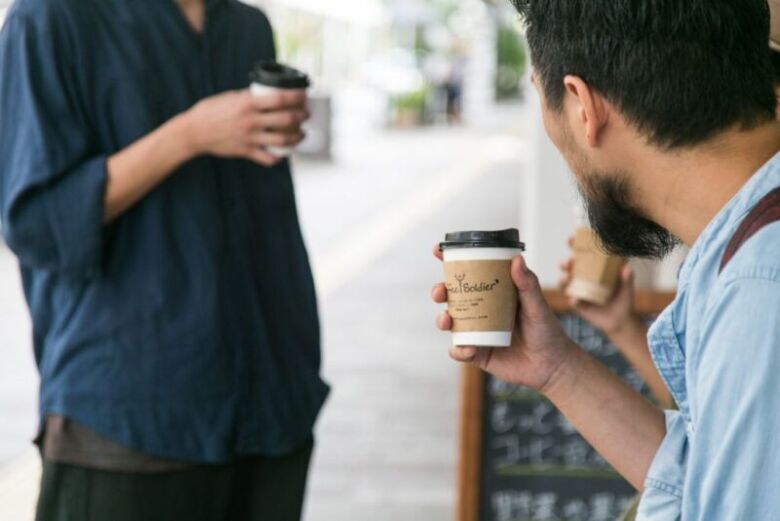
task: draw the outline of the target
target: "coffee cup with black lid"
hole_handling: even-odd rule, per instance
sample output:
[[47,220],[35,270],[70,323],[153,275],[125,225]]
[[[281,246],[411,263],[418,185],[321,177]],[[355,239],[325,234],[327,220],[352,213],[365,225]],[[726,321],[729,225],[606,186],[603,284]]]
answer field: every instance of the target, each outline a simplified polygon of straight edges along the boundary
[[[275,62],[261,62],[255,65],[250,75],[250,92],[255,96],[264,96],[278,91],[301,90],[307,89],[311,83],[308,75],[301,71],[291,67]],[[293,150],[293,147],[267,147],[268,151],[278,157],[282,158],[290,156]]]
[[511,260],[525,251],[525,246],[519,239],[519,232],[516,228],[497,231],[463,231],[448,233],[440,246],[443,255],[445,279],[448,295],[448,310],[452,320],[452,338],[454,346],[509,347],[517,316],[517,291],[511,278]]

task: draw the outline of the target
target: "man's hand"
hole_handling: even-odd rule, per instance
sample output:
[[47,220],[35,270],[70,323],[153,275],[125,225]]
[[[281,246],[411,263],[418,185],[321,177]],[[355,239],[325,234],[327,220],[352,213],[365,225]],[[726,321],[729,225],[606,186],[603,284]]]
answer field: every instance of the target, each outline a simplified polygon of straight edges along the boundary
[[[557,374],[572,360],[579,349],[564,333],[557,318],[546,303],[536,276],[527,267],[522,256],[512,260],[511,275],[518,292],[519,309],[511,347],[504,348],[451,347],[450,356],[459,362],[469,362],[505,381],[530,387],[543,393],[550,391],[555,386]],[[444,304],[447,300],[447,291],[444,284],[440,283],[433,287],[432,297],[435,302]],[[451,330],[453,320],[446,311],[437,318],[437,326],[442,330]],[[433,253],[441,260],[441,254],[436,246]]]
[[[627,263],[621,270],[618,286],[609,302],[604,305],[593,304],[579,299],[570,299],[571,306],[581,317],[610,336],[618,334],[622,331],[641,322],[641,318],[634,312],[634,272]],[[564,290],[572,280],[573,260],[571,258],[561,263],[561,276],[559,282],[560,288]]]
[[[565,334],[545,300],[536,277],[526,266],[522,256],[512,260],[511,275],[518,292],[519,307],[517,321],[511,347],[505,348],[452,347],[449,355],[457,361],[469,362],[505,381],[530,387],[545,395],[599,453],[639,490],[642,490],[647,472],[665,434],[664,414],[626,384],[607,368],[574,344]],[[433,289],[433,300],[439,304],[447,301],[446,286],[438,283]],[[440,329],[449,330],[452,326],[452,318],[445,312],[436,321]],[[441,260],[441,255],[435,247],[435,255]]]
[[303,90],[276,93],[255,97],[248,90],[223,93],[204,99],[189,110],[171,119],[152,132],[131,145],[109,157],[107,164],[108,175],[104,209],[104,223],[110,222],[127,210],[184,163],[200,155],[207,154],[223,157],[244,158],[264,166],[272,166],[280,160],[264,148],[270,146],[294,146],[304,138],[300,126],[309,116],[306,106],[306,96]]
[[310,117],[306,107],[306,93],[302,90],[276,92],[263,96],[254,96],[247,90],[227,92],[207,98],[199,102],[184,114],[186,122],[186,139],[191,148],[193,156],[207,154],[222,157],[244,158],[264,166],[273,166],[279,159],[265,149],[270,146],[280,147],[295,146],[305,137],[300,125]]
[[[571,308],[585,320],[605,333],[610,340],[637,371],[650,388],[660,404],[665,407],[671,406],[673,401],[667,388],[652,360],[647,341],[647,326],[634,309],[635,286],[633,269],[627,263],[621,270],[619,284],[610,301],[603,305],[594,304],[577,299],[570,299]],[[559,282],[561,289],[565,289],[572,280],[573,259],[569,259],[560,264],[562,273]],[[573,246],[573,237],[568,244]]]

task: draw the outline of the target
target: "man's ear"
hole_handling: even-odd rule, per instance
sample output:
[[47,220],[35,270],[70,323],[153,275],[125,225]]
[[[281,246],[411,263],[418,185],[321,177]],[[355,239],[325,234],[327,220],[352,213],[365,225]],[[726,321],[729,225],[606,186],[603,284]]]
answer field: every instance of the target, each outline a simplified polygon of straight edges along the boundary
[[610,113],[610,109],[605,99],[578,76],[566,75],[563,80],[567,95],[573,98],[575,105],[575,116],[583,129],[587,143],[592,147],[598,147],[601,133],[608,121]]

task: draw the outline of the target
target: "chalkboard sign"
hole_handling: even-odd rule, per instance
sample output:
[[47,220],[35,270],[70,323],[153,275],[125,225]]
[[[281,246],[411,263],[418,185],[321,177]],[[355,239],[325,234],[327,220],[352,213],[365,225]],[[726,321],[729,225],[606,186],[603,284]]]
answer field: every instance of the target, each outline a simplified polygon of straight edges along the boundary
[[[632,486],[622,479],[576,431],[551,403],[530,389],[501,382],[471,366],[464,366],[461,393],[461,428],[457,521],[612,521],[623,511],[636,493]],[[640,378],[602,333],[570,311],[565,295],[549,290],[545,295],[568,335],[637,390],[646,391]],[[639,292],[636,299],[636,309],[649,321],[671,302],[674,294]]]

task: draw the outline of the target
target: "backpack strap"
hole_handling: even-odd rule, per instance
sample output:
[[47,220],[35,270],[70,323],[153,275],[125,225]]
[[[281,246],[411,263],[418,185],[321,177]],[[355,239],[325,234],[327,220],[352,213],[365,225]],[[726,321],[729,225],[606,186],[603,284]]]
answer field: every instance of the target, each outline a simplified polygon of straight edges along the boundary
[[770,192],[759,201],[757,205],[753,208],[743,220],[727,246],[722,257],[719,272],[720,274],[744,243],[763,228],[768,225],[780,220],[780,186]]

